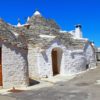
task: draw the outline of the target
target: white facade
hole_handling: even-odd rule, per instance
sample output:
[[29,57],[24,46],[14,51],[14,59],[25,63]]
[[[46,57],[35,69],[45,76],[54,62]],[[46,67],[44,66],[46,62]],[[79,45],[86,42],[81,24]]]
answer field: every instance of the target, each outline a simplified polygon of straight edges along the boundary
[[[96,62],[94,56],[94,51],[92,50],[93,48],[88,49],[89,47],[89,46],[88,44],[88,48],[84,48],[84,50],[71,50],[67,49],[64,45],[60,44],[59,41],[54,41],[50,47],[43,51],[42,52],[34,48],[34,50],[30,49],[35,52],[33,53],[29,53],[30,57],[29,55],[29,62],[30,64],[34,63],[32,64],[34,65],[29,65],[29,68],[31,68],[29,72],[31,76],[29,77],[36,77],[36,76],[41,78],[42,77],[50,77],[54,76],[53,73],[53,66],[52,55],[52,51],[54,48],[57,52],[57,58],[58,62],[57,64],[59,72],[58,74],[65,75],[70,75],[74,74],[79,73],[86,70],[87,68],[87,63],[92,68],[96,66]],[[30,58],[31,58],[33,59],[30,60]],[[33,55],[35,56],[31,56]],[[34,51],[35,50],[37,51]]]
[[84,49],[84,51],[87,61],[87,66],[88,64],[90,68],[94,68],[96,65],[96,54],[95,49],[92,44],[88,43],[87,43]]
[[7,88],[18,87],[25,87],[29,85],[29,81],[28,70],[27,53],[27,50],[22,50],[24,49],[17,48],[9,44],[0,42],[0,46],[2,49],[2,80],[3,88]]
[[61,30],[57,24],[52,20],[48,20],[42,17],[42,16],[37,10],[33,15],[32,17],[28,18],[26,24],[20,25],[22,24],[18,23],[17,28],[7,24],[1,20],[0,21],[0,57],[1,55],[0,59],[0,86],[3,86],[3,88],[19,87],[28,86],[29,84],[29,78],[40,78],[44,77],[49,78],[47,77],[52,77],[59,74],[62,75],[71,75],[79,73],[89,68],[94,68],[96,65],[96,61],[94,45],[90,44],[92,43],[87,39],[82,38],[82,34],[81,25],[76,25],[76,27],[74,31],[70,31],[70,32]]

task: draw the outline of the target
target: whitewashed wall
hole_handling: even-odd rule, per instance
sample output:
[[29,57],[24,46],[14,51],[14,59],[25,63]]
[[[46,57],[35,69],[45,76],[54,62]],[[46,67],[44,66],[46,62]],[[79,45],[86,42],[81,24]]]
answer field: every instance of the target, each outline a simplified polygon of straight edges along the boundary
[[88,43],[87,43],[84,49],[84,52],[86,56],[87,62],[87,64],[91,67],[89,68],[94,68],[96,65],[96,56],[94,48]]
[[86,70],[86,62],[87,62],[84,54],[82,50],[75,50],[71,51],[65,52],[65,68],[64,68],[65,70],[64,74],[69,74],[69,75],[78,73],[83,71]]
[[54,48],[58,48],[62,49],[63,53],[62,54],[62,60],[60,70],[60,74],[62,75],[75,74],[80,72],[86,70],[86,62],[87,64],[86,59],[84,53],[81,49],[81,51],[79,50],[80,51],[69,50],[65,47],[58,42],[60,41],[56,42],[58,41],[54,41],[54,43],[52,43],[52,44],[46,51],[39,54],[38,59],[38,63],[39,73],[40,77],[49,77],[53,76],[52,67],[52,62],[51,53]]
[[17,48],[17,47],[12,46],[8,44],[2,44],[2,66],[3,82],[3,88],[19,87],[29,86],[27,85],[29,85],[28,70],[27,54],[27,50]]
[[28,63],[29,73],[29,77],[32,78],[38,78],[39,76],[38,63],[38,57],[39,53],[38,50],[39,52],[38,48],[34,48],[30,43],[28,46]]
[[[53,76],[52,65],[52,57],[51,53],[54,48],[58,48],[62,49],[62,51],[66,48],[58,42],[56,41],[54,41],[54,42],[46,51],[39,54],[39,59],[38,57],[39,65],[38,63],[39,73],[40,77],[49,77]],[[64,52],[62,55],[62,59],[61,66],[62,66],[60,69],[60,74],[64,73],[63,72],[63,68],[62,67],[64,67]]]

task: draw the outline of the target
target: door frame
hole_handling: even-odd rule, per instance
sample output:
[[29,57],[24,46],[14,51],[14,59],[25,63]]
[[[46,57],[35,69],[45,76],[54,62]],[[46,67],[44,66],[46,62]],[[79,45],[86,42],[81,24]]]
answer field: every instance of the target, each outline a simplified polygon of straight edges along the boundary
[[[53,76],[60,74],[61,70],[61,66],[62,58],[62,54],[63,52],[61,48],[57,47],[55,48],[53,48],[51,53],[52,65],[52,70]],[[54,54],[55,51],[56,54]]]

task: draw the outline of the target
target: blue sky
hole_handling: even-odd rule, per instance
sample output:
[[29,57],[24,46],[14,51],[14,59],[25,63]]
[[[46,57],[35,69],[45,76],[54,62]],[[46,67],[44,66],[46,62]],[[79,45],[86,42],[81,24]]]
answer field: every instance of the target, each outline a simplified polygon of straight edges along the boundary
[[44,17],[54,19],[63,30],[73,30],[75,24],[82,24],[83,35],[85,38],[89,38],[92,42],[93,40],[96,46],[100,46],[100,0],[0,0],[0,17],[4,19],[7,22],[13,24],[17,24],[17,19],[20,18],[22,24],[23,23],[24,23],[27,17],[32,15],[37,8],[40,11]]

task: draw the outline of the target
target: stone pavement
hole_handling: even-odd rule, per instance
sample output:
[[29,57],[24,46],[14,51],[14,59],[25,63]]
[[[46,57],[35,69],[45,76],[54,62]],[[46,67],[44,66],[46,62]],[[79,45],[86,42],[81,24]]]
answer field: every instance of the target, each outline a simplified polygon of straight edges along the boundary
[[99,66],[95,69],[92,69],[84,73],[79,74],[74,78],[68,81],[58,82],[53,85],[49,87],[43,88],[36,90],[29,90],[18,93],[13,93],[2,95],[0,95],[0,100],[100,100],[100,65],[97,65]]
[[0,95],[0,100],[15,100],[17,99],[12,97],[6,96],[4,96]]

